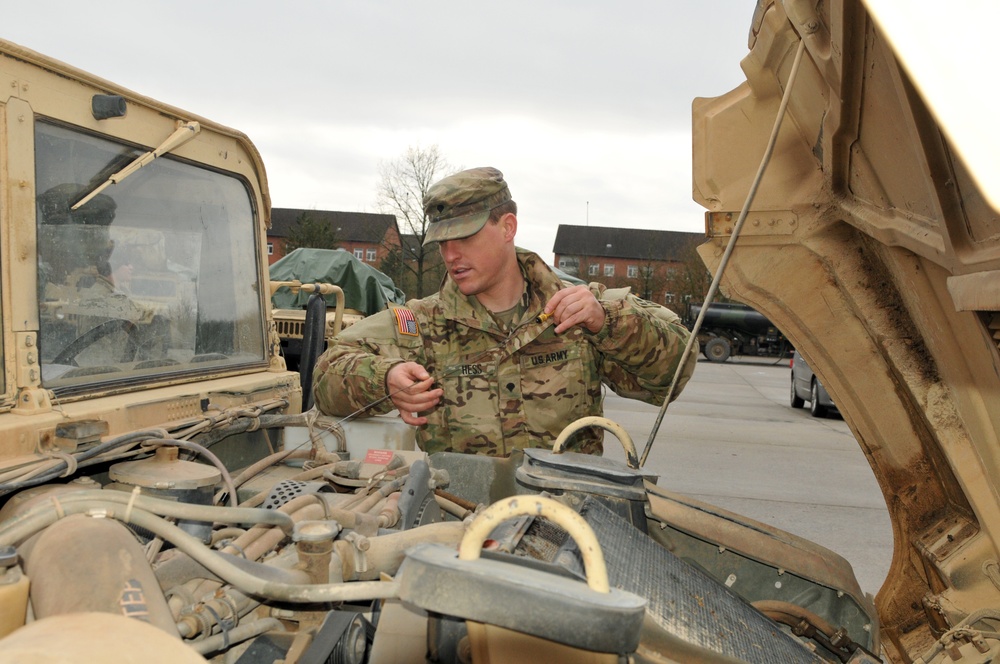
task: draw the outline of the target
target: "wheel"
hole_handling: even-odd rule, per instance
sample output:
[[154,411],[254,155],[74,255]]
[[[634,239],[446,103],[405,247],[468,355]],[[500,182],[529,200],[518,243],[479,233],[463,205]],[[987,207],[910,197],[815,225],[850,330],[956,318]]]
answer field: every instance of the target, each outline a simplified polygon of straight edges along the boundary
[[795,386],[794,374],[791,379],[790,400],[790,407],[798,409],[804,407],[805,400],[798,396]]
[[56,364],[64,364],[76,366],[76,357],[83,351],[98,341],[112,334],[124,332],[126,336],[125,343],[122,355],[118,362],[129,362],[134,359],[139,345],[138,330],[137,326],[130,321],[123,319],[109,319],[89,330],[64,348],[52,361]]
[[731,352],[731,348],[729,343],[726,339],[719,337],[714,337],[706,343],[704,352],[710,361],[719,363],[724,362],[729,359]]
[[811,385],[811,391],[810,412],[813,417],[821,418],[826,416],[828,411],[827,407],[820,404],[819,399],[819,391],[818,382],[814,378]]

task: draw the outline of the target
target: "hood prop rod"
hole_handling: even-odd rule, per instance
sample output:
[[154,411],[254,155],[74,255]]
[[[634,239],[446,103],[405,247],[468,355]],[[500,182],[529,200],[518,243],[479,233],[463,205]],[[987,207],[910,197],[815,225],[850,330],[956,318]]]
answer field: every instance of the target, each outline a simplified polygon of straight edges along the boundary
[[791,92],[801,61],[805,46],[804,40],[800,40],[768,143],[757,172],[749,191],[704,301],[674,375],[667,394],[658,414],[639,462],[640,467],[644,466],[661,423],[675,391],[685,364],[685,360],[692,351],[709,305],[717,293],[721,279],[735,246],[737,240],[774,149],[781,124],[786,112]]

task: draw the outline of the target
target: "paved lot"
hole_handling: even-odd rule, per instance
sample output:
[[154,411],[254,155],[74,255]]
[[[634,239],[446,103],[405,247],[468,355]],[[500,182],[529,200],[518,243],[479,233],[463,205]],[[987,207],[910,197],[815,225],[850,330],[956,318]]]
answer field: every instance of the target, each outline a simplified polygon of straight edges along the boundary
[[[852,564],[863,590],[875,594],[885,578],[891,557],[892,535],[884,500],[868,464],[847,424],[841,418],[817,419],[810,416],[807,409],[795,410],[788,405],[789,373],[787,360],[735,359],[720,365],[701,360],[690,384],[666,412],[645,468],[660,474],[659,485],[683,493],[799,535],[837,552]],[[659,409],[611,394],[606,397],[606,415],[627,429],[641,455]],[[624,458],[615,439],[609,436],[605,446],[608,457]]]

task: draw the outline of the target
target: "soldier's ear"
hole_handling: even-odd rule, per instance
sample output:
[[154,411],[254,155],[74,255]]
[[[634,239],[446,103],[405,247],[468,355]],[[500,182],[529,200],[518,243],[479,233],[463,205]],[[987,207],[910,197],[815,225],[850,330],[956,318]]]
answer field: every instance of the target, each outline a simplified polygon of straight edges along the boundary
[[507,213],[502,216],[499,222],[502,226],[504,234],[504,240],[508,242],[512,242],[516,234],[517,226],[517,217],[512,213]]

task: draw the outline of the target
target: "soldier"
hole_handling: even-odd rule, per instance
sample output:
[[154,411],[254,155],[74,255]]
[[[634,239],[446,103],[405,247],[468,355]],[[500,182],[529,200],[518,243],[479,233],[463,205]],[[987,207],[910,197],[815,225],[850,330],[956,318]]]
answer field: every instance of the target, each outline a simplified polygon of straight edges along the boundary
[[[506,456],[516,448],[550,447],[563,429],[578,418],[602,414],[602,381],[624,396],[662,405],[689,335],[674,312],[628,294],[628,289],[606,290],[602,284],[566,286],[536,254],[514,247],[518,210],[500,170],[487,167],[462,171],[431,186],[423,203],[429,222],[425,243],[437,242],[448,273],[439,293],[371,316],[343,331],[316,364],[314,399],[321,412],[344,417],[389,396],[366,412],[388,412],[394,405],[405,422],[417,427],[417,442],[425,452],[450,451]],[[588,427],[577,434],[572,446],[581,452],[602,453],[603,430]],[[692,374],[697,357],[688,356],[679,388]]]

